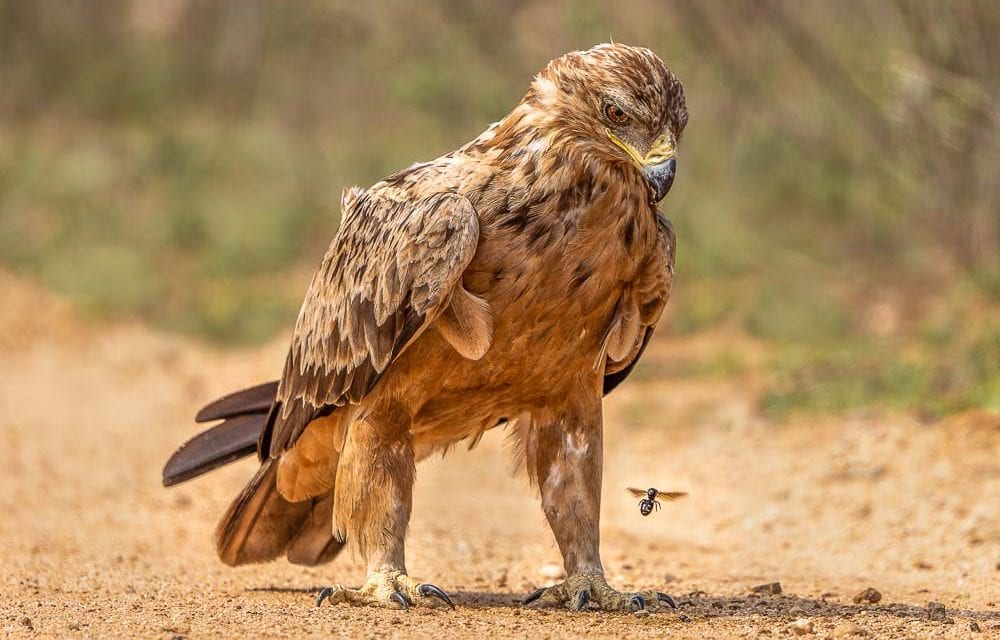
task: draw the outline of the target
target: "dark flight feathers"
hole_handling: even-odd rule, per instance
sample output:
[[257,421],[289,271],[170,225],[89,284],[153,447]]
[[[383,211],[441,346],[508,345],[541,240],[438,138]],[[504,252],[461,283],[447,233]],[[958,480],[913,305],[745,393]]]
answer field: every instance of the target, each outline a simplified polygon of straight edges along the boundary
[[203,432],[182,445],[170,458],[163,470],[163,486],[172,486],[203,474],[229,463],[254,454],[257,450],[259,438],[264,428],[269,409],[273,403],[278,382],[273,381],[230,394],[211,403],[198,412],[196,420],[200,422],[223,419],[222,423]]
[[195,477],[231,462],[255,453],[259,436],[264,426],[266,414],[249,414],[231,418],[216,426],[196,436],[179,448],[168,461],[163,471],[163,486],[171,486]]
[[194,419],[198,423],[210,422],[252,413],[259,413],[266,414],[275,400],[279,382],[275,380],[229,394],[210,403],[200,410]]

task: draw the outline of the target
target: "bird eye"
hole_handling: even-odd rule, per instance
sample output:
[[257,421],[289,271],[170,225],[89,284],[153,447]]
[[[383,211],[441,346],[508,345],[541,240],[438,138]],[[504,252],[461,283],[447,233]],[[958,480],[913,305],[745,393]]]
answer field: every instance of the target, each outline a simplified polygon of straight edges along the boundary
[[604,104],[604,116],[610,121],[617,124],[623,124],[628,121],[629,117],[627,113],[616,104],[610,101]]

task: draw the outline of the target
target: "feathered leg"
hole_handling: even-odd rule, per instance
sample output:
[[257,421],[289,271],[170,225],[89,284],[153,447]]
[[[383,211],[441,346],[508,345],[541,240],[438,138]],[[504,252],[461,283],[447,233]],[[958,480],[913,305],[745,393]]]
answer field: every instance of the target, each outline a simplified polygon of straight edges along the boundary
[[324,588],[318,596],[317,605],[329,598],[330,602],[408,608],[415,603],[430,604],[437,599],[452,607],[449,596],[436,586],[412,579],[406,574],[404,541],[412,506],[412,490],[415,474],[414,452],[410,427],[410,416],[396,403],[368,412],[349,426],[337,473],[334,512],[334,530],[338,539],[353,539],[367,564],[368,576],[365,584],[359,589],[336,586]]
[[530,474],[539,484],[543,509],[563,557],[567,580],[548,589],[538,589],[527,596],[523,603],[528,604],[536,601],[543,605],[567,606],[578,611],[590,602],[602,610],[635,610],[645,608],[647,602],[663,602],[675,607],[671,597],[657,592],[625,593],[615,591],[606,582],[599,552],[599,527],[603,448],[600,394],[596,393],[564,412],[561,417],[547,424],[533,424],[527,435],[526,451]]

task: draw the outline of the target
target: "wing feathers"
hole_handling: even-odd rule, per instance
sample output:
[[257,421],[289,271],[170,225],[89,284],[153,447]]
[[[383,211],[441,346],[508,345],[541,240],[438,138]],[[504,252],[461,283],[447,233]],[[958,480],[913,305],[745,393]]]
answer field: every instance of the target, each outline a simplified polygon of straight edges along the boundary
[[657,213],[657,251],[647,266],[644,277],[636,283],[620,304],[609,329],[601,357],[605,366],[604,393],[608,393],[619,385],[631,372],[648,345],[671,291],[674,272],[676,241],[672,225],[662,214]]
[[627,293],[620,302],[616,316],[607,335],[605,351],[607,358],[615,362],[619,362],[627,358],[639,340],[639,312],[634,298]]
[[493,323],[492,312],[487,301],[472,294],[459,284],[453,292],[450,302],[438,319],[435,326],[448,343],[461,355],[467,359],[478,360],[486,353],[492,341],[493,331]]
[[[478,246],[479,227],[476,212],[466,197],[452,193],[439,193],[421,199],[401,200],[377,186],[348,200],[351,209],[345,211],[342,224],[310,286],[298,318],[284,372],[277,394],[283,408],[271,427],[269,455],[276,456],[293,444],[312,417],[325,407],[359,402],[376,384],[395,358],[430,324],[444,312]],[[477,311],[465,314],[462,345],[471,354],[485,352],[492,331],[487,312]],[[477,303],[463,299],[461,303],[472,309]],[[312,407],[312,411],[300,411],[299,407]]]

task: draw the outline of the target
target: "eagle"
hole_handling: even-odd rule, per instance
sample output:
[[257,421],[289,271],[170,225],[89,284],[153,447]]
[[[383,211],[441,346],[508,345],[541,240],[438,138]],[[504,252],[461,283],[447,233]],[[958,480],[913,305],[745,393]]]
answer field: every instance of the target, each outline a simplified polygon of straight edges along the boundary
[[658,206],[671,187],[676,171],[676,149],[689,117],[682,84],[650,49],[614,43],[568,53],[547,64],[512,111],[468,143],[432,161],[414,164],[365,189],[353,187],[342,195],[342,221],[305,295],[280,379],[227,395],[199,411],[196,422],[221,422],[181,447],[164,467],[163,484],[168,487],[255,452],[261,466],[222,517],[214,535],[218,556],[229,566],[285,558],[294,564],[315,565],[332,561],[350,540],[366,563],[368,577],[362,587],[331,586],[321,591],[317,601],[395,607],[454,605],[445,590],[407,575],[404,552],[417,461],[466,439],[473,446],[488,429],[507,425],[563,558],[566,581],[528,594],[526,604],[624,611],[675,604],[659,591],[619,592],[606,583],[599,550],[603,397],[625,380],[648,345],[672,289],[676,234]]

